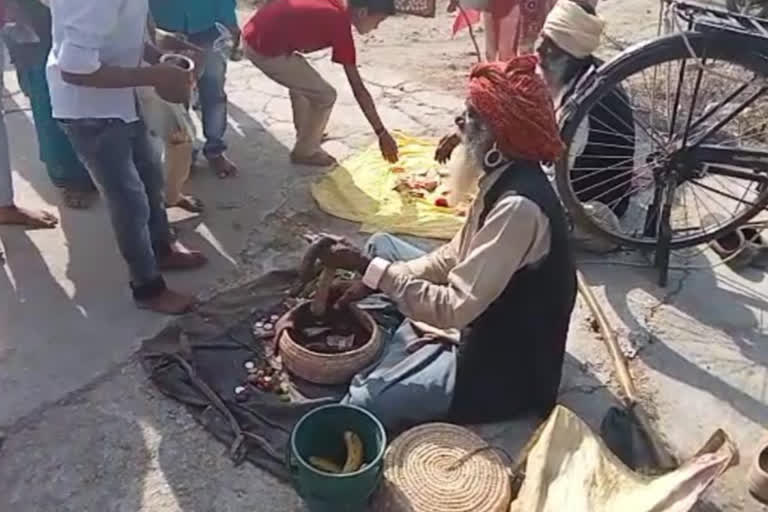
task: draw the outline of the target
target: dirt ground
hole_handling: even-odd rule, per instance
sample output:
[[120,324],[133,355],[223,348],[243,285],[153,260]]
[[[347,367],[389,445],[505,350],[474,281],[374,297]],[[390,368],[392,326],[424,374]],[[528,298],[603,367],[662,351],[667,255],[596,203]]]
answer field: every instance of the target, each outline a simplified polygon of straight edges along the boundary
[[[252,465],[233,466],[224,447],[210,437],[180,405],[160,395],[133,358],[139,339],[152,335],[166,320],[134,309],[125,285],[124,265],[116,251],[102,202],[84,213],[64,209],[40,162],[27,104],[10,69],[6,78],[9,129],[17,195],[26,206],[51,208],[62,220],[59,228],[45,233],[0,229],[7,262],[0,269],[0,426],[7,436],[0,452],[0,511],[39,512],[155,512],[304,511],[293,490]],[[768,279],[762,270],[738,275],[725,268],[695,272],[673,272],[669,288],[657,288],[653,270],[601,261],[583,262],[582,268],[615,325],[620,341],[633,349],[631,371],[656,414],[658,426],[675,453],[684,459],[694,453],[716,428],[726,428],[740,447],[743,464],[729,471],[707,495],[712,510],[764,512],[745,492],[745,473],[768,419]],[[202,170],[191,178],[187,191],[204,199],[209,210],[202,216],[175,220],[182,240],[205,251],[212,263],[201,271],[167,277],[180,290],[208,290],[248,279],[250,275],[295,262],[304,247],[297,234],[305,227],[341,233],[361,242],[357,225],[336,220],[318,211],[308,189],[321,173],[289,164],[288,155],[294,136],[287,93],[245,62],[232,64],[228,75],[230,156],[242,167],[239,179],[222,181]],[[434,136],[450,126],[452,114],[460,109],[469,67],[475,59],[467,34],[451,39],[451,20],[441,0],[436,19],[400,17],[386,21],[372,36],[358,40],[362,73],[388,126],[414,134]],[[562,401],[595,428],[615,401],[616,379],[604,348],[591,329],[587,311],[581,304],[573,316]],[[314,65],[340,92],[329,129],[334,138],[326,148],[342,158],[371,144],[374,139],[338,67],[319,54]],[[601,0],[598,8],[608,22],[608,34],[626,44],[655,34],[659,0]]]
[[[453,37],[452,27],[456,14],[447,13],[448,0],[437,0],[436,18],[423,18],[412,16],[396,16],[386,20],[371,34],[357,38],[359,60],[363,77],[366,67],[392,68],[414,80],[461,95],[465,89],[468,72],[478,57],[467,29]],[[653,34],[657,24],[660,1],[656,0],[600,0],[598,7],[601,15],[607,20],[606,43],[602,52],[611,53],[616,45],[625,46]],[[241,19],[246,19],[258,4],[248,0],[240,0]],[[475,39],[482,53],[484,49],[484,29],[481,23],[474,26]]]

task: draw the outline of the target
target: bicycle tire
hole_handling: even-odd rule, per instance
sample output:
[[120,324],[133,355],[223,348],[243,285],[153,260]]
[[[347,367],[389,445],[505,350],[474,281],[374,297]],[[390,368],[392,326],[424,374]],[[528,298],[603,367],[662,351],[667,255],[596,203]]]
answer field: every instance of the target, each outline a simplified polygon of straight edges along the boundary
[[726,0],[726,6],[729,11],[743,14],[760,18],[768,18],[768,1],[763,1],[751,10],[746,10],[745,0]]
[[[697,55],[705,53],[710,58],[737,64],[764,76],[768,76],[768,65],[757,50],[745,50],[745,37],[723,32],[687,32],[683,34],[677,33],[632,46],[597,70],[587,86],[578,91],[573,98],[576,108],[565,115],[561,123],[561,135],[567,149],[577,128],[596,104],[626,78],[647,68],[691,56],[685,38]],[[652,250],[657,244],[656,239],[640,240],[606,230],[585,211],[571,184],[568,162],[568,149],[555,165],[555,186],[572,222],[593,235],[627,247]],[[759,214],[768,204],[768,187],[761,194],[752,206],[719,228],[710,232],[670,241],[670,249],[680,249],[706,243],[730,232]]]

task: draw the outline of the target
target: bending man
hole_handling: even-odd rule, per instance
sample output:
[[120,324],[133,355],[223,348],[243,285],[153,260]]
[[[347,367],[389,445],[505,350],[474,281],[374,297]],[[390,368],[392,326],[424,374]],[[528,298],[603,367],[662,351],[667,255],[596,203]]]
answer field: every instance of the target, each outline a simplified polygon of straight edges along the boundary
[[326,126],[336,99],[336,91],[307,61],[301,54],[331,48],[333,61],[343,66],[355,98],[378,138],[383,157],[390,162],[398,161],[398,151],[396,143],[381,121],[373,100],[358,71],[355,45],[352,30],[353,25],[360,34],[367,34],[376,28],[385,18],[394,13],[393,0],[351,0],[348,4],[340,0],[272,0],[256,12],[246,24],[243,30],[247,56],[255,66],[276,82],[288,88],[293,111],[293,120],[296,131],[296,142],[290,158],[296,164],[316,166],[330,166],[336,161],[323,151],[321,146]]

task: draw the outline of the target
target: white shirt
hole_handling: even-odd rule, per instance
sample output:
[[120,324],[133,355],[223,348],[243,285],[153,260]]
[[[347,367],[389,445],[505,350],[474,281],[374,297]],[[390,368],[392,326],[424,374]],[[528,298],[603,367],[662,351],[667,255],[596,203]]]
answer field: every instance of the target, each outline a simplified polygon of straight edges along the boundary
[[61,71],[77,74],[91,74],[104,65],[133,68],[141,65],[144,47],[148,9],[148,0],[51,0],[51,6],[53,22],[52,47],[47,66],[47,73],[54,119],[117,118],[130,122],[138,120],[134,88],[106,89],[78,86],[64,82]]
[[434,330],[422,328],[423,324],[443,330],[463,328],[485,311],[502,293],[515,272],[528,265],[535,265],[549,254],[551,239],[549,219],[534,202],[511,191],[503,195],[492,208],[481,228],[480,216],[485,207],[483,197],[506,168],[502,168],[481,179],[480,190],[471,208],[464,226],[451,242],[420,258],[405,262],[391,263],[380,258],[373,259],[363,277],[363,283],[374,289],[379,289],[395,301],[400,311],[428,333]]

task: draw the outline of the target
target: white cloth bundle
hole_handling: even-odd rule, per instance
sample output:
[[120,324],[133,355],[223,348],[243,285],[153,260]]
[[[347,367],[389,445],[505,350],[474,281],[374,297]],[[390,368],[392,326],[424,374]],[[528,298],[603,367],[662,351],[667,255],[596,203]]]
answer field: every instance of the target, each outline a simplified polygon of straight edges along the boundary
[[192,142],[196,139],[196,128],[190,111],[183,105],[166,102],[150,87],[141,87],[136,89],[142,118],[150,133],[166,141],[172,137],[182,134]]
[[559,47],[566,52],[577,58],[583,58],[592,54],[599,46],[605,23],[600,17],[588,13],[579,5],[571,0],[560,0],[550,12],[543,27],[542,33],[551,39]]

